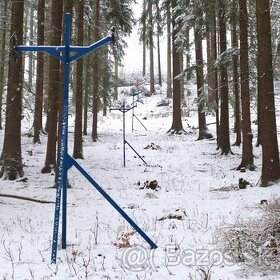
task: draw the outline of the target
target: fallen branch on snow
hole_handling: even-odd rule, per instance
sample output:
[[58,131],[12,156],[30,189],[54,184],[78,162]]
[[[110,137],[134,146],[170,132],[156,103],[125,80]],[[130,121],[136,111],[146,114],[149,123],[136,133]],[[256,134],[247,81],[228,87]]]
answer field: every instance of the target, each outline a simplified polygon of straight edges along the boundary
[[38,203],[47,204],[54,204],[54,202],[50,201],[48,201],[37,199],[32,198],[28,197],[20,196],[16,195],[4,194],[0,194],[0,197],[14,198],[17,199],[29,201]]

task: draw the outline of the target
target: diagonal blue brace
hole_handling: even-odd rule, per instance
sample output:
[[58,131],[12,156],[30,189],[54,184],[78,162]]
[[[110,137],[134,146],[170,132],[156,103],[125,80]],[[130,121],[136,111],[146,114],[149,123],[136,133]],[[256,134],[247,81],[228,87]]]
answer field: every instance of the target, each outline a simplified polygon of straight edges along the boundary
[[60,151],[59,157],[56,195],[56,199],[54,219],[53,238],[52,247],[51,262],[56,264],[58,242],[59,224],[60,215],[61,197],[62,199],[62,248],[66,249],[67,210],[67,180],[68,170],[74,165],[77,169],[92,185],[126,220],[144,239],[154,250],[157,246],[145,233],[122,209],[99,185],[68,153],[68,111],[70,63],[107,44],[114,42],[114,33],[112,36],[108,36],[89,46],[70,46],[70,36],[71,16],[67,13],[65,16],[65,46],[16,46],[16,52],[44,52],[48,53],[57,59],[63,62],[65,66],[64,83],[64,92],[62,118],[62,125],[60,141],[59,143]]

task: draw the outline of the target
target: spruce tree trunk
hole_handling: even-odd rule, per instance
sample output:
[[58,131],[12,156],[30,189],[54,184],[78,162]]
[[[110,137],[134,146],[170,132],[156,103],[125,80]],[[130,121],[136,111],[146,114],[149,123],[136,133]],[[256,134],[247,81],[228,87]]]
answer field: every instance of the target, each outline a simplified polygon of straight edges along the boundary
[[[227,66],[223,64],[220,67],[220,72],[221,82],[220,86],[221,98],[221,113],[219,133],[219,145],[222,151],[222,154],[226,155],[231,152],[230,145],[229,121],[229,101],[228,78],[228,73]],[[219,0],[219,11],[220,43],[220,55],[227,50],[227,38],[226,21],[225,12],[226,14],[226,9],[224,0]]]
[[[185,95],[184,82],[184,78],[182,77],[180,77],[180,88],[181,102],[183,105],[184,107],[185,103]],[[182,51],[179,52],[180,56],[180,75],[183,72],[184,68],[184,55]]]
[[109,60],[109,53],[108,48],[103,49],[104,55],[102,79],[102,87],[103,95],[102,93],[103,105],[103,116],[107,116],[107,110],[109,102],[109,90],[110,86],[109,85],[110,81],[109,72],[109,68],[107,63]]
[[150,93],[153,94],[155,93],[155,88],[154,69],[154,49],[153,30],[153,21],[152,0],[148,0],[148,6],[149,24],[148,34],[149,38],[149,45],[150,63]]
[[[98,51],[95,51],[93,57],[93,115],[92,134],[92,138],[93,142],[96,142],[98,138],[97,129],[97,123],[99,103],[99,62]],[[96,0],[95,5],[95,13],[94,34],[94,42],[98,41],[100,36],[99,32],[100,18],[100,0]]]
[[6,38],[7,20],[7,16],[8,0],[5,0],[5,2],[1,4],[3,5],[1,13],[2,19],[2,28],[1,37],[2,43],[1,41],[0,58],[0,127],[1,131],[3,129],[2,124],[2,114],[3,100],[3,96],[5,81],[5,66],[6,58],[5,60],[6,49],[6,45],[7,41]]
[[261,128],[262,144],[262,165],[261,186],[267,186],[271,183],[279,180],[280,176],[279,153],[278,147],[277,132],[275,110],[274,89],[273,78],[272,55],[271,35],[270,16],[270,4],[269,0],[256,1],[256,2],[257,29],[258,61],[257,65],[258,71],[258,90],[260,105],[259,120]]
[[[40,133],[42,130],[42,113],[43,99],[44,77],[44,54],[38,51],[37,56],[37,60],[36,83],[36,92],[35,101],[34,124],[34,134],[33,143],[40,143]],[[45,17],[45,0],[39,0],[38,3],[38,9],[37,14],[38,12],[37,39],[37,45],[44,45],[44,39]]]
[[196,15],[198,22],[194,31],[195,50],[196,62],[196,75],[197,85],[198,107],[198,115],[199,131],[198,140],[204,139],[207,138],[212,138],[213,136],[209,132],[206,124],[205,109],[205,96],[203,96],[204,83],[203,62],[203,57],[202,34],[202,17],[203,15],[201,7],[198,6],[198,5],[194,7],[194,14]]
[[[89,100],[89,96],[91,92],[91,57],[87,57],[89,58],[85,61],[85,79],[84,84],[85,82],[84,90],[85,88],[84,95],[84,104],[83,123],[83,135],[87,135],[88,121],[88,112]],[[91,28],[88,28],[88,39],[90,39],[90,34]]]
[[[56,150],[58,131],[58,124],[57,126],[58,118],[59,99],[60,85],[60,62],[56,59],[50,55],[49,62],[49,88],[48,97],[49,101],[48,118],[48,135],[47,150],[46,155],[45,164],[41,172],[44,173],[48,173],[56,169]],[[63,4],[63,0],[52,0],[52,7],[51,19],[52,33],[50,41],[51,45],[61,45],[62,21]]]
[[158,65],[158,82],[160,87],[162,87],[162,79],[161,62],[161,58],[160,41],[160,31],[161,33],[160,26],[160,16],[159,1],[157,0],[156,3],[157,21],[157,47]]
[[[142,74],[144,78],[146,74],[146,43],[147,45],[146,38],[146,34],[147,30],[146,25],[146,16],[144,17],[143,28],[143,39],[142,43],[143,53],[143,57]],[[143,0],[143,10],[145,16],[146,14],[146,0]]]
[[[83,159],[83,142],[82,133],[83,125],[82,127],[83,111],[83,58],[77,61],[76,80],[75,97],[75,101],[76,106],[75,111],[76,112],[75,119],[74,141],[74,145],[73,158],[76,159]],[[83,19],[84,13],[84,0],[80,0],[77,4],[77,46],[83,46],[84,29],[83,27],[84,23]]]
[[[34,11],[32,3],[31,6],[30,10],[30,14],[29,21],[30,19],[29,29],[29,45],[31,46],[35,44],[33,44],[34,36]],[[33,79],[33,54],[31,51],[28,56],[28,85],[29,89],[32,89]]]
[[[236,135],[236,140],[234,144],[234,145],[239,146],[240,146],[241,142],[241,133],[240,104],[240,94],[239,85],[238,64],[238,56],[234,54],[233,61],[233,74],[232,72],[233,78],[233,90],[235,102],[234,113],[235,117],[235,121],[234,128]],[[237,14],[236,3],[233,3],[233,8],[232,6],[233,11],[232,22],[232,31],[231,29],[232,37],[232,48],[238,48],[237,24]]]
[[170,5],[168,5],[167,10],[167,50],[167,98],[172,98],[172,73],[171,54],[172,56],[171,43],[172,36],[171,29],[171,23],[172,25],[171,18]]
[[160,87],[162,87],[162,80],[161,65],[161,58],[160,43],[160,37],[158,33],[157,35],[157,46],[158,62],[158,82]]
[[118,87],[119,71],[119,67],[118,62],[115,58],[114,65],[114,89],[113,98],[114,100],[118,100]]
[[[180,73],[180,55],[178,51],[178,48],[175,41],[176,39],[177,30],[175,28],[176,24],[175,21],[175,15],[173,15],[172,20],[173,31],[172,34],[172,54],[173,62],[172,60],[173,72],[173,117],[171,129],[168,131],[172,134],[180,134],[184,132],[182,123],[181,114],[181,98],[180,81],[177,77]],[[177,5],[177,0],[172,0],[172,10],[173,8],[174,10]]]
[[215,0],[211,0],[206,10],[206,15],[208,23],[209,31],[209,44],[210,52],[209,50],[208,72],[208,80],[209,92],[210,98],[209,96],[210,101],[214,103],[215,108],[216,128],[216,133],[217,145],[219,148],[218,138],[219,140],[219,107],[218,84],[218,76],[216,67],[214,65],[217,58],[217,47],[216,24],[216,2]]
[[241,163],[237,169],[241,169],[243,167],[248,168],[251,170],[255,170],[253,155],[253,147],[252,143],[253,135],[251,129],[250,103],[249,75],[249,68],[248,45],[248,23],[247,0],[239,0],[239,14],[240,36],[240,66],[241,88],[242,114],[242,159]]
[[8,84],[7,93],[6,120],[3,151],[3,165],[0,174],[3,179],[14,180],[24,175],[22,160],[21,145],[21,134],[22,98],[23,78],[22,59],[21,54],[17,57],[15,50],[16,44],[21,45],[23,42],[23,24],[24,0],[20,0],[16,1],[13,1],[12,6],[11,33],[11,43],[9,57]]

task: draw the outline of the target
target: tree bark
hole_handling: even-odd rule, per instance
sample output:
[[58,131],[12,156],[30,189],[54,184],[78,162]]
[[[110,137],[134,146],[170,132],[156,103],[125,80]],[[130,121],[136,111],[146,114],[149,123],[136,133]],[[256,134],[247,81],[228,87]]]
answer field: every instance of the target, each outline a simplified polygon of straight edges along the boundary
[[214,103],[215,110],[216,126],[216,131],[217,145],[219,148],[218,138],[219,140],[219,107],[218,84],[218,77],[217,70],[214,65],[217,58],[217,47],[216,24],[216,12],[215,14],[216,6],[216,0],[211,0],[206,10],[206,15],[208,24],[209,40],[209,61],[207,61],[208,65],[208,78],[209,96],[209,100]]
[[157,22],[157,47],[158,65],[158,82],[160,87],[162,87],[162,79],[161,62],[161,58],[160,41],[160,36],[161,32],[160,23],[160,15],[159,0],[157,0],[156,3]]
[[196,65],[196,74],[197,86],[198,108],[198,115],[199,131],[198,140],[209,138],[213,137],[211,133],[208,130],[206,123],[205,111],[206,99],[205,101],[206,95],[203,96],[204,84],[203,61],[203,57],[202,34],[202,17],[203,15],[201,7],[200,8],[197,4],[194,8],[194,13],[197,18],[197,23],[194,32],[195,49]]
[[[172,52],[173,64],[172,62],[173,68],[173,119],[171,128],[168,132],[172,134],[182,134],[184,131],[182,123],[181,114],[181,98],[180,81],[181,80],[176,77],[180,74],[180,54],[178,51],[175,40],[176,40],[176,36],[177,32],[176,28],[175,15],[173,15],[172,20],[173,31],[172,34]],[[172,10],[173,8],[174,10],[177,5],[177,0],[172,0]]]
[[114,64],[114,89],[113,98],[114,100],[118,100],[118,88],[119,72],[119,65],[117,59],[115,59]]
[[6,58],[5,60],[6,49],[6,45],[7,41],[6,38],[7,20],[7,16],[8,0],[4,0],[6,1],[3,4],[2,2],[3,8],[1,13],[2,19],[2,30],[1,34],[2,40],[1,44],[0,63],[0,127],[1,131],[3,129],[2,124],[2,114],[3,100],[3,96],[5,81],[5,64]]
[[22,98],[22,85],[23,81],[22,60],[21,54],[17,57],[15,48],[17,44],[20,45],[23,43],[23,24],[24,0],[20,0],[16,1],[13,1],[12,6],[11,35],[11,43],[9,57],[8,85],[7,92],[6,120],[3,151],[3,165],[0,174],[4,179],[14,180],[24,175],[22,160],[21,145],[21,134]]
[[[38,51],[37,56],[37,60],[36,83],[36,92],[35,101],[34,124],[34,134],[33,143],[40,143],[40,133],[42,130],[42,113],[43,99],[44,77],[44,54]],[[39,0],[38,3],[38,9],[37,14],[38,12],[37,41],[37,45],[44,45],[44,39],[45,17],[45,0]]]
[[270,4],[269,0],[256,1],[256,2],[257,32],[258,60],[257,64],[258,72],[258,91],[260,104],[259,108],[260,110],[259,114],[260,118],[259,120],[261,128],[262,144],[262,165],[261,186],[267,186],[271,183],[279,180],[280,176],[279,153],[278,147],[277,132],[275,112],[274,87],[273,80],[272,52],[271,37],[270,14]]
[[[48,120],[48,133],[47,150],[46,155],[45,164],[41,171],[43,173],[48,173],[56,169],[56,152],[58,128],[57,122],[58,122],[59,99],[58,94],[60,92],[60,62],[56,59],[50,55],[49,62],[49,90],[48,95],[49,99]],[[53,46],[61,44],[62,24],[63,0],[53,0],[52,3],[51,21],[52,31],[50,42]]]
[[[238,56],[234,54],[233,59],[233,89],[235,104],[234,110],[235,120],[234,128],[236,135],[236,140],[234,144],[234,145],[239,146],[240,146],[241,142],[241,133],[240,104],[240,97],[238,67]],[[231,29],[232,37],[232,48],[238,48],[237,24],[237,16],[236,3],[234,2],[232,7],[233,11],[232,22],[232,31]]]
[[239,14],[240,36],[240,66],[241,88],[242,114],[242,159],[241,163],[237,169],[241,169],[243,167],[248,168],[251,170],[255,170],[253,155],[253,147],[252,143],[253,135],[251,129],[250,103],[249,73],[249,68],[248,45],[248,19],[247,4],[247,0],[239,0]]
[[143,41],[142,44],[143,52],[143,56],[142,60],[143,58],[142,73],[143,77],[145,77],[146,73],[146,43],[147,45],[146,38],[146,0],[143,0],[143,9],[144,17],[143,21],[144,19],[143,26],[143,39],[142,37]]
[[[83,143],[82,132],[83,126],[82,128],[83,110],[83,59],[79,59],[77,62],[76,78],[76,82],[75,95],[76,104],[75,113],[76,111],[75,120],[74,141],[74,145],[73,158],[78,159],[78,158],[83,159]],[[84,21],[83,22],[84,10],[84,0],[80,0],[77,4],[77,45],[82,46],[83,44],[84,31],[83,27]]]
[[[89,58],[85,61],[85,79],[84,84],[85,82],[84,91],[84,104],[83,123],[83,135],[87,135],[88,123],[88,112],[89,100],[89,96],[91,92],[91,80],[90,82],[91,76],[91,57],[87,57]],[[87,31],[88,33],[87,35],[89,42],[91,37],[90,35],[91,33],[91,29],[89,26]]]
[[171,43],[172,34],[171,31],[171,23],[172,25],[171,18],[170,5],[168,5],[167,8],[167,48],[167,98],[172,98],[172,71],[171,54],[172,56]]
[[[222,64],[220,67],[221,85],[220,84],[221,96],[221,113],[219,133],[219,145],[222,151],[222,154],[226,155],[231,152],[230,145],[229,122],[229,105],[228,74],[227,65]],[[220,43],[220,56],[227,50],[227,40],[226,19],[225,17],[226,9],[224,0],[219,0],[219,11]]]
[[152,0],[148,0],[148,11],[149,19],[148,17],[149,23],[148,33],[149,39],[149,45],[150,63],[150,93],[153,94],[155,93],[155,88],[154,69],[154,49],[153,30],[153,21]]
[[[29,45],[31,46],[35,44],[33,42],[34,38],[34,9],[32,4],[31,4],[29,20]],[[33,58],[33,54],[31,51],[28,56],[28,85],[29,89],[32,89],[33,81],[33,62],[34,64]],[[38,11],[39,13],[39,10]]]
[[[98,138],[97,129],[98,108],[99,106],[99,88],[98,90],[99,84],[99,62],[98,51],[94,51],[93,66],[93,115],[92,136],[93,143],[94,142],[96,142]],[[95,13],[94,34],[94,41],[98,41],[100,36],[99,30],[100,20],[100,0],[96,0],[95,5]]]

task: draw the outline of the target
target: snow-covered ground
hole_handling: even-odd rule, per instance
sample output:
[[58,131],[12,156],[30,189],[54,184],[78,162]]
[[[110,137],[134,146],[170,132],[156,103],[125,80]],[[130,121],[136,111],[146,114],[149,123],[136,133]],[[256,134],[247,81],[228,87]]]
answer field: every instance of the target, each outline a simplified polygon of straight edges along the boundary
[[[11,198],[0,197],[0,279],[123,279],[143,279],[150,280],[171,279],[178,280],[189,279],[208,280],[205,275],[210,272],[212,280],[259,279],[280,279],[270,272],[267,274],[254,271],[250,274],[244,272],[241,265],[230,262],[222,255],[220,239],[226,227],[259,216],[261,212],[259,206],[261,200],[269,200],[279,197],[279,184],[266,188],[257,187],[261,169],[261,148],[254,148],[256,171],[242,173],[234,170],[241,162],[241,148],[232,146],[233,155],[222,156],[216,148],[216,140],[197,141],[197,116],[195,111],[191,111],[191,116],[182,118],[187,134],[170,136],[166,133],[171,125],[172,107],[155,107],[163,96],[143,97],[143,104],[139,103],[134,113],[148,129],[148,132],[134,118],[134,132],[131,131],[131,111],[126,114],[127,140],[146,161],[146,166],[127,145],[126,168],[123,167],[122,134],[122,113],[115,111],[109,113],[107,117],[100,116],[99,127],[99,142],[92,143],[90,136],[84,137],[84,160],[78,161],[88,172],[147,234],[159,247],[155,250],[150,250],[149,246],[88,182],[74,169],[69,170],[69,180],[72,188],[68,190],[68,215],[67,250],[62,250],[59,246],[57,264],[50,264],[54,213],[54,204],[43,204]],[[25,174],[28,180],[23,182],[0,181],[0,193],[24,196],[55,202],[54,175],[39,173],[44,163],[47,137],[42,135],[42,145],[34,145],[31,138],[23,136],[23,157]],[[252,187],[242,190],[233,190],[241,177],[251,183]],[[144,182],[157,180],[159,186],[158,190],[143,189]],[[72,154],[73,134],[73,120],[70,120],[69,153]],[[155,149],[143,149],[151,143],[159,147]],[[3,131],[0,131],[0,148],[3,143]],[[214,116],[208,116],[207,122],[214,123]],[[215,123],[208,126],[215,133]],[[218,190],[227,187],[228,191]]]

